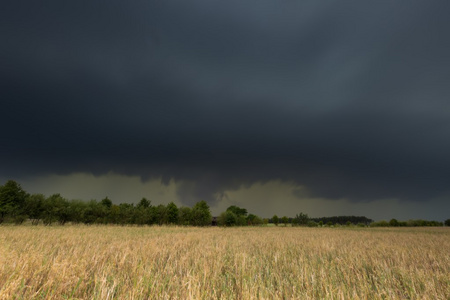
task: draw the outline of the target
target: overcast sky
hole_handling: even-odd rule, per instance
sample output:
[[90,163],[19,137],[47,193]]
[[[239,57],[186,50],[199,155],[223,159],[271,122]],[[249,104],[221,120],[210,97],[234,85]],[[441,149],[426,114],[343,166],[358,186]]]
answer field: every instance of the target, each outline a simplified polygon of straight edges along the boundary
[[450,1],[351,1],[235,0],[47,1],[13,1],[0,3],[0,29],[2,40],[0,48],[0,180],[16,179],[29,192],[46,194],[59,193],[70,199],[100,199],[107,196],[115,202],[136,202],[145,196],[155,204],[172,202],[189,206],[200,200],[207,200],[216,215],[230,205],[242,206],[264,217],[274,214],[292,216],[303,211],[311,216],[362,215],[375,219],[418,218],[443,220],[450,217],[450,36]]

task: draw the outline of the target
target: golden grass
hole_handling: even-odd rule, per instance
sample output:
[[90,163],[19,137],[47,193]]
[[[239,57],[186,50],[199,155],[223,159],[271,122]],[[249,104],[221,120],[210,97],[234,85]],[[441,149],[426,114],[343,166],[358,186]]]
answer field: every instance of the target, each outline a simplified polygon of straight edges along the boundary
[[193,228],[169,227],[67,226],[63,227],[1,226],[0,231],[0,299],[239,299],[450,299],[450,230],[446,228],[428,228],[376,229],[264,227],[252,228]]

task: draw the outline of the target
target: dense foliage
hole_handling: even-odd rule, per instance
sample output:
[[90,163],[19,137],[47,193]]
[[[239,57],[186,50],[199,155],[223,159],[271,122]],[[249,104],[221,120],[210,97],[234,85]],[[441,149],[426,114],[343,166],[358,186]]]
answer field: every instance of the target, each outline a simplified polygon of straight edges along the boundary
[[[54,194],[47,197],[41,194],[27,194],[17,182],[9,179],[0,189],[0,224],[6,222],[20,224],[28,220],[34,225],[41,223],[48,225],[56,224],[63,225],[69,222],[77,224],[115,224],[124,225],[128,224],[145,225],[182,225],[205,226],[213,225],[232,226],[261,225],[271,223],[277,226],[307,226],[312,227],[352,225],[377,227],[382,226],[396,227],[401,226],[444,226],[443,222],[420,220],[399,221],[395,220],[377,222],[362,216],[340,216],[317,218],[310,218],[306,213],[300,213],[292,218],[274,216],[270,219],[263,219],[256,215],[248,213],[247,209],[232,205],[217,217],[212,217],[210,208],[205,201],[199,201],[192,207],[179,207],[173,202],[166,205],[161,204],[154,206],[149,199],[143,198],[136,205],[132,203],[125,203],[115,204],[107,197],[100,201],[94,200],[87,201],[75,200],[68,200],[59,194]],[[445,221],[445,226],[450,226],[450,219]]]
[[355,225],[360,223],[368,225],[374,221],[363,216],[332,216],[334,217],[330,217],[312,218],[311,220],[318,223],[322,221],[325,225],[326,224],[330,222],[333,224],[347,225],[348,222]]
[[[443,222],[434,221],[422,220],[422,219],[403,221],[399,221],[395,219],[391,219],[389,222],[385,221],[380,221],[371,223],[370,226],[373,227],[415,227],[434,226],[432,227],[440,226],[444,226]],[[450,225],[446,224],[445,226],[450,226]]]
[[31,223],[35,225],[41,222],[46,225],[58,224],[63,225],[69,222],[77,224],[81,223],[88,224],[118,224],[123,225],[127,224],[148,225],[156,224],[161,225],[171,224],[203,226],[210,225],[212,217],[208,204],[204,201],[197,202],[193,208],[185,207],[178,207],[172,202],[167,205],[152,206],[151,201],[143,197],[136,205],[128,203],[115,204],[107,197],[100,201],[92,200],[88,201],[72,200],[67,200],[59,194],[54,194],[48,197],[41,194],[27,194],[17,182],[10,180],[4,185],[0,187],[0,222],[11,222],[20,224],[29,219]]

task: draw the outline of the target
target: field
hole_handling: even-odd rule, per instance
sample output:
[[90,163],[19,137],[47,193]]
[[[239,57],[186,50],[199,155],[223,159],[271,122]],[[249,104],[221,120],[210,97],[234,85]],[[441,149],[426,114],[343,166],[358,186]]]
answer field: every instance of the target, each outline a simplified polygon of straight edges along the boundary
[[361,299],[450,299],[450,230],[446,228],[399,228],[395,229],[353,228],[246,227],[234,228],[75,226],[0,226],[0,299]]

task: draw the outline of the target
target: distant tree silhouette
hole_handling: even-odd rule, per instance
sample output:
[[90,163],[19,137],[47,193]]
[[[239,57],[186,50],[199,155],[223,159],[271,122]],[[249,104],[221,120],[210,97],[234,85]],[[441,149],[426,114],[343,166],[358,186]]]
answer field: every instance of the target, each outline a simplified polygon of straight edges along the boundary
[[151,201],[147,200],[144,196],[144,198],[142,198],[139,202],[136,207],[139,209],[143,208],[144,209],[145,209],[151,206]]
[[294,221],[295,219],[295,224],[302,225],[307,225],[309,220],[310,220],[307,214],[301,212],[295,216]]
[[109,209],[110,209],[112,205],[112,201],[107,197],[103,198],[105,199],[102,199],[100,203],[104,206],[108,208]]
[[13,180],[9,180],[2,186],[0,186],[0,223],[2,223],[8,215],[16,221],[20,220],[19,223],[24,220],[23,216],[25,207],[26,199],[28,196],[27,194],[17,182]]
[[204,200],[197,202],[192,209],[192,219],[193,225],[198,226],[207,226],[211,225],[212,219],[211,213],[208,205]]
[[253,214],[249,214],[247,217],[247,225],[261,225],[263,224],[263,220],[258,216]]
[[218,225],[223,226],[233,226],[237,225],[237,222],[238,218],[236,214],[230,210],[226,210],[226,211],[221,213],[218,219]]
[[170,202],[167,206],[167,215],[168,223],[171,224],[178,224],[179,212],[179,210],[177,206],[172,202]]
[[334,224],[346,225],[348,221],[349,222],[353,224],[363,223],[367,225],[368,225],[374,221],[363,216],[334,216],[332,217],[311,218],[311,221],[312,220],[318,223],[321,221],[325,224],[331,221]]
[[399,224],[398,220],[395,219],[391,219],[389,222],[389,226],[394,227],[398,227],[399,225]]
[[27,198],[25,202],[25,213],[29,218],[31,221],[33,225],[37,225],[41,219],[42,217],[44,207],[45,197],[43,194],[33,194],[28,197]]
[[279,219],[277,215],[274,215],[272,218],[272,221],[277,227],[279,223]]
[[237,217],[241,216],[246,217],[248,212],[247,213],[247,209],[238,207],[234,205],[227,208],[227,211],[233,212]]
[[[132,203],[113,204],[107,196],[99,202],[94,199],[90,201],[74,200],[69,201],[59,194],[54,194],[46,198],[43,194],[27,194],[15,180],[8,180],[4,185],[0,186],[0,223],[5,222],[20,224],[28,219],[34,226],[41,222],[46,225],[73,223],[96,224],[119,224],[124,225],[129,224],[146,225],[157,224],[161,225],[168,224],[203,226],[210,226],[212,219],[209,205],[204,201],[199,201],[192,207],[178,207],[172,202],[166,205],[152,206],[150,201],[143,197],[136,206]],[[304,213],[299,213],[293,218],[283,217],[280,221],[284,224],[292,223],[292,226],[301,225],[313,227],[326,225],[330,226],[351,225],[376,227],[380,226],[445,226],[450,226],[450,219],[445,220],[445,222],[431,221],[420,219],[416,220],[400,221],[392,218],[389,222],[383,221],[376,222],[363,216],[339,216],[316,218],[310,218]],[[278,226],[280,219],[276,214],[270,219],[263,219],[253,214],[248,214],[247,209],[232,205],[216,219],[218,224],[224,226],[242,226],[266,224],[270,222]]]
[[178,219],[179,225],[192,225],[192,212],[191,208],[187,207],[180,207],[179,210],[179,217]]

